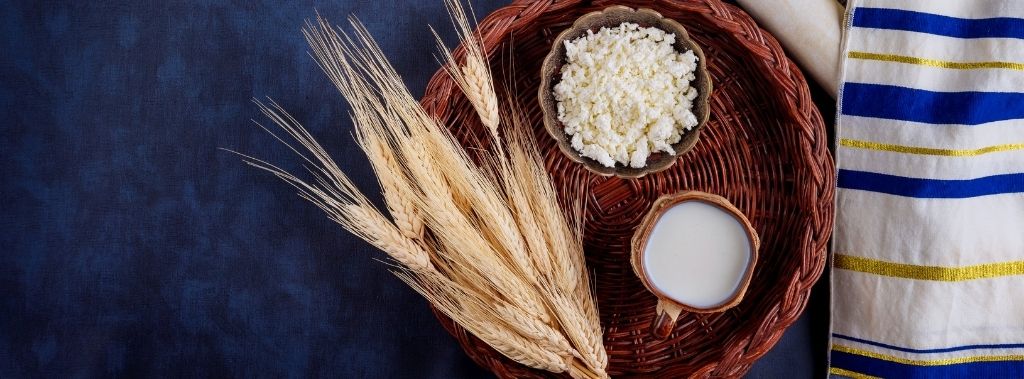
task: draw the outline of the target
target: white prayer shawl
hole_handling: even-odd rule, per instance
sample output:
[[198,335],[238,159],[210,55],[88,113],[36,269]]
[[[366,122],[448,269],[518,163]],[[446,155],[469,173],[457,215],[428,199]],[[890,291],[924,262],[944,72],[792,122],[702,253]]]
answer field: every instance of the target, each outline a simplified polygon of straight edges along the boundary
[[837,218],[834,241],[831,373],[840,376],[902,378],[1024,378],[1024,0],[849,0],[846,20],[837,124]]

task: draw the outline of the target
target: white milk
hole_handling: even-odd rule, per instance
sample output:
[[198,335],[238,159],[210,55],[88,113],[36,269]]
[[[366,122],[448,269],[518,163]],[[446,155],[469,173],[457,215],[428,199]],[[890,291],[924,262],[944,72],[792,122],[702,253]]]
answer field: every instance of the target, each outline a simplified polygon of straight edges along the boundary
[[713,205],[700,201],[688,201],[674,205],[664,212],[649,235],[642,262],[650,284],[672,300],[697,308],[713,308],[730,299],[740,285],[751,257],[750,240],[744,227],[732,214]]

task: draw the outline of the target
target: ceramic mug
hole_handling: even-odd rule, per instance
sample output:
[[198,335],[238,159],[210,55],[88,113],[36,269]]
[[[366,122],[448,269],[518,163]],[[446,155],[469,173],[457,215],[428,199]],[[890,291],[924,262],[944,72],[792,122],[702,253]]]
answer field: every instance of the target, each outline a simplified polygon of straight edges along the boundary
[[[699,313],[712,313],[721,312],[733,307],[740,303],[751,280],[760,242],[756,232],[745,216],[724,197],[697,191],[686,191],[664,196],[655,201],[651,209],[646,215],[633,237],[631,247],[631,263],[635,273],[647,289],[657,297],[656,314],[651,326],[653,335],[658,338],[665,338],[671,333],[680,314],[684,311]],[[692,201],[701,202],[713,206],[736,220],[745,232],[749,245],[749,257],[747,265],[738,278],[738,284],[731,296],[716,305],[708,307],[700,307],[687,304],[672,298],[655,286],[645,267],[645,252],[650,236],[666,211],[677,205]]]

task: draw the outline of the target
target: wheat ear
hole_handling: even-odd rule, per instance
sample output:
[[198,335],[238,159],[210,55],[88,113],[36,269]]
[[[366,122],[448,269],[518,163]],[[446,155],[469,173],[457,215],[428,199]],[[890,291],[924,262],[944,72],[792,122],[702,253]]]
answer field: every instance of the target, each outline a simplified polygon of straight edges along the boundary
[[494,95],[494,90],[491,86],[490,72],[482,56],[471,54],[467,54],[466,63],[461,69],[463,76],[462,82],[464,82],[463,91],[467,96],[469,100],[476,110],[482,122],[491,132],[494,139],[498,139],[498,128],[500,121],[497,98]]
[[498,130],[500,123],[500,115],[497,98],[492,79],[491,72],[480,35],[474,32],[470,24],[466,9],[460,0],[445,0],[445,4],[457,33],[462,43],[464,55],[464,63],[460,64],[455,58],[451,50],[447,48],[438,34],[433,30],[438,46],[446,62],[445,69],[460,88],[476,111],[483,124],[488,128],[494,142],[498,142]]
[[542,347],[536,342],[526,338],[511,329],[500,319],[493,317],[492,313],[479,311],[483,309],[487,309],[488,305],[474,301],[457,287],[448,283],[428,282],[417,280],[412,276],[399,272],[398,276],[411,287],[427,299],[440,311],[502,354],[522,364],[535,368],[557,373],[569,371],[571,357],[565,357]]
[[394,222],[403,235],[414,240],[419,240],[423,237],[424,225],[420,214],[414,205],[413,194],[403,177],[402,168],[391,149],[380,135],[371,130],[357,129],[357,139],[369,158],[379,182],[388,208]]
[[[316,179],[316,184],[311,184],[276,166],[255,158],[241,154],[247,163],[255,167],[268,171],[290,184],[299,191],[300,196],[313,203],[327,213],[328,217],[387,254],[396,261],[415,272],[423,274],[432,274],[436,271],[430,261],[428,253],[414,241],[404,235],[378,211],[372,205],[337,166],[321,147],[297,121],[275,103],[270,106],[257,102],[265,114],[298,143],[313,154],[314,158],[310,159],[299,153],[306,161],[315,167],[309,169]],[[273,136],[297,152],[289,143],[275,135]]]

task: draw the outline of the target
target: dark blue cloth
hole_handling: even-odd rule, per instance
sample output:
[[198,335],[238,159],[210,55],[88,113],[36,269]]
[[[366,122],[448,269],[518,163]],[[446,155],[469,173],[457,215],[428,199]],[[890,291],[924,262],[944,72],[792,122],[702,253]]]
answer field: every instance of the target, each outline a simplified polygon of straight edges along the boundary
[[[428,24],[436,24],[449,41],[454,41],[441,1],[352,1],[323,3],[266,1],[135,1],[111,2],[73,1],[26,1],[0,6],[0,305],[0,378],[45,377],[216,377],[473,378],[490,376],[471,362],[435,320],[423,300],[393,277],[373,249],[339,229],[280,181],[248,167],[218,147],[233,148],[299,169],[297,159],[248,121],[259,116],[250,98],[271,96],[305,123],[363,188],[374,189],[369,169],[353,142],[343,101],[308,55],[299,27],[317,11],[340,24],[350,12],[363,18],[417,96],[437,67]],[[828,309],[818,306],[813,323],[799,322],[752,373],[751,377],[806,377],[822,372]],[[481,16],[501,5],[501,1],[474,2]]]

